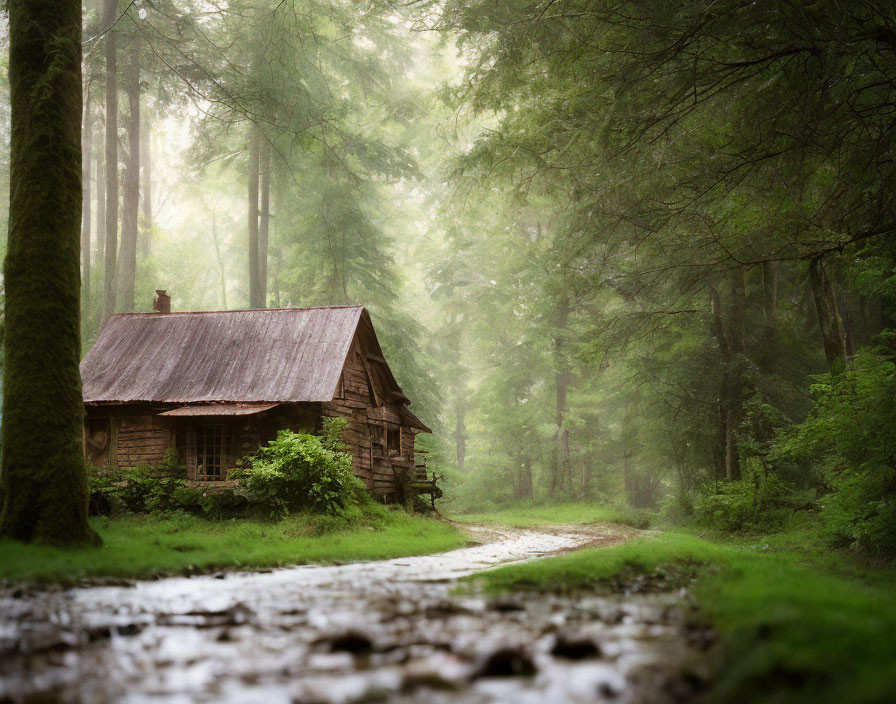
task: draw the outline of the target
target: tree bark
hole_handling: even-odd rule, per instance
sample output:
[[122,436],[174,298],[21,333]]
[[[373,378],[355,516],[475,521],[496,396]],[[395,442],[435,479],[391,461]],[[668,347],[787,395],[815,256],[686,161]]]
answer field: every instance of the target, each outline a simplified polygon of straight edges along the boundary
[[249,277],[249,307],[253,309],[262,308],[264,303],[260,300],[259,269],[259,131],[257,126],[253,124],[250,128],[250,133],[248,149],[248,166],[247,170],[248,180],[248,255]]
[[91,186],[91,177],[93,157],[92,151],[93,113],[89,92],[85,100],[82,133],[82,210],[81,233],[81,281],[83,300],[82,318],[86,317],[86,313],[90,310],[91,276]]
[[258,247],[258,260],[259,272],[258,276],[259,298],[262,308],[267,305],[268,251],[270,224],[270,195],[271,173],[271,145],[267,138],[262,136],[260,140],[260,201]]
[[79,368],[80,348],[80,300],[79,255],[82,198],[81,121],[81,38],[82,16],[80,0],[9,0],[9,77],[11,116],[10,151],[10,190],[8,248],[4,269],[5,319],[3,383],[2,461],[0,535],[22,540],[66,545],[96,539],[87,522],[87,486],[82,444],[83,406]]
[[118,310],[125,312],[134,312],[137,240],[139,229],[140,142],[140,87],[139,83],[140,67],[139,46],[133,38],[125,77],[127,88],[129,111],[128,138],[128,151],[124,177],[123,211],[121,245],[118,266]]
[[[98,139],[95,146],[96,198],[96,251],[94,261],[98,270],[103,264],[105,247],[105,180],[104,157],[104,144]],[[99,129],[104,129],[101,125]]]
[[117,18],[117,0],[105,0],[102,26],[108,31],[104,37],[105,79],[105,223],[104,279],[102,309],[100,323],[101,327],[115,310],[116,301],[117,230],[118,224],[118,142],[117,129],[118,107],[117,84],[117,33],[113,26]]
[[141,113],[141,121],[143,132],[141,139],[142,154],[141,158],[142,178],[142,230],[141,251],[144,257],[150,255],[152,250],[152,224],[153,220],[152,201],[152,176],[151,161],[152,157],[151,138],[151,122],[146,111]]
[[563,339],[570,309],[568,293],[564,290],[559,298],[556,314],[556,330],[554,340],[556,416],[555,446],[554,457],[549,487],[549,491],[552,496],[559,490],[569,490],[569,461],[570,457],[569,432],[566,426],[568,388],[571,377]]
[[821,258],[812,259],[809,266],[809,280],[825,353],[831,373],[836,375],[846,369],[846,344],[844,331],[831,282],[824,268]]
[[740,324],[738,309],[742,304],[744,291],[738,285],[736,276],[732,282],[732,311],[726,326],[721,297],[716,287],[709,288],[712,319],[712,331],[719,344],[722,368],[717,406],[717,416],[716,447],[713,453],[716,478],[731,480],[738,479],[740,475],[739,458],[736,441],[736,434],[742,397],[739,378],[737,353],[744,351],[740,349],[743,339],[739,330]]

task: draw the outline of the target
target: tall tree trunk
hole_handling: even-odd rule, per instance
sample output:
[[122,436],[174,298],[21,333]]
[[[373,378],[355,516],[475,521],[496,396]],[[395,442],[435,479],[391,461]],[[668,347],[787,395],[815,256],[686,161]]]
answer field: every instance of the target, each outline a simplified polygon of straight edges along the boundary
[[151,160],[152,156],[151,137],[151,122],[144,110],[142,116],[143,135],[141,139],[141,147],[143,151],[141,162],[143,179],[142,192],[143,203],[142,222],[142,243],[141,251],[144,256],[150,255],[152,250],[152,224],[153,220],[152,201],[152,177]]
[[719,422],[717,432],[719,447],[714,454],[717,476],[732,480],[740,479],[740,465],[737,441],[737,432],[743,416],[743,407],[746,396],[743,354],[746,349],[746,289],[744,268],[733,271],[730,278],[730,308],[726,323],[720,295],[714,287],[710,287],[713,333],[719,344],[722,361],[722,373],[718,405]]
[[810,284],[825,353],[831,373],[837,374],[845,370],[847,357],[845,335],[831,282],[824,268],[821,258],[816,258],[810,261],[809,270],[809,276]]
[[217,202],[212,211],[212,236],[215,249],[218,266],[221,292],[221,306],[222,310],[227,310],[226,281],[226,277],[225,264],[221,252],[216,221],[216,214]]
[[249,307],[253,309],[262,308],[264,303],[260,300],[259,272],[259,181],[259,128],[253,124],[250,128],[250,133],[248,149],[248,165],[247,169],[248,181],[247,195],[248,199],[248,255],[249,277]]
[[517,461],[518,466],[513,472],[512,476],[514,493],[514,500],[529,500],[533,498],[533,490],[531,466],[531,457],[527,454],[513,458]]
[[270,195],[271,173],[271,145],[266,137],[261,137],[260,142],[260,201],[258,245],[258,260],[259,272],[258,277],[259,297],[263,308],[267,305],[268,251],[270,224]]
[[554,458],[549,488],[552,497],[558,489],[565,491],[569,489],[569,463],[570,459],[569,432],[566,426],[568,388],[571,377],[564,342],[564,336],[570,309],[570,301],[567,293],[564,289],[558,303],[556,314],[556,329],[554,341],[556,411],[556,422]]
[[732,355],[727,333],[725,329],[722,309],[721,296],[715,287],[709,286],[712,323],[712,331],[719,345],[723,370],[717,402],[717,415],[716,444],[713,451],[713,456],[716,479],[728,479],[729,471],[728,463],[729,459],[728,445],[730,438],[728,423],[728,415],[729,373]]
[[632,507],[636,505],[636,491],[635,478],[632,471],[631,460],[633,456],[633,444],[631,414],[630,408],[627,406],[623,412],[621,428],[621,437],[623,460],[623,486],[629,503]]
[[746,295],[745,272],[744,268],[738,268],[731,273],[731,306],[729,327],[730,331],[729,342],[732,354],[742,354],[746,349],[747,334],[746,329]]
[[466,437],[467,439],[465,424],[465,403],[463,399],[457,398],[455,402],[455,427],[453,435],[455,442],[457,467],[459,472],[463,474],[464,470],[466,451]]
[[127,88],[129,111],[128,140],[128,151],[124,182],[122,232],[118,269],[119,292],[118,297],[118,310],[125,312],[133,312],[134,308],[136,269],[136,255],[139,226],[140,143],[140,123],[139,48],[135,38],[132,42],[125,77]]
[[82,318],[86,318],[90,310],[91,248],[91,177],[93,157],[92,151],[93,113],[89,92],[85,100],[82,134],[82,202],[81,241],[81,274],[83,303]]
[[[105,215],[106,209],[104,155],[104,145],[101,139],[97,139],[95,146],[96,200],[96,250],[94,262],[98,271],[102,266],[104,261],[105,241]],[[102,124],[99,129],[103,129]]]
[[104,324],[116,309],[117,230],[118,226],[118,140],[117,131],[118,109],[117,82],[117,33],[113,26],[117,18],[117,0],[105,0],[102,26],[108,31],[104,36],[105,78],[105,191],[106,198],[105,215],[105,238],[103,299],[100,325]]
[[523,467],[523,480],[525,488],[525,493],[523,498],[528,499],[534,498],[533,487],[533,481],[531,457],[527,454],[524,458]]
[[80,0],[10,0],[8,4],[9,28],[9,79],[11,112],[9,229],[6,261],[4,267],[5,319],[3,383],[2,461],[0,534],[20,540],[65,544],[84,542],[96,537],[87,524],[87,485],[82,443],[83,405],[79,368],[80,348],[80,301],[79,256],[81,213],[81,39],[82,13]]

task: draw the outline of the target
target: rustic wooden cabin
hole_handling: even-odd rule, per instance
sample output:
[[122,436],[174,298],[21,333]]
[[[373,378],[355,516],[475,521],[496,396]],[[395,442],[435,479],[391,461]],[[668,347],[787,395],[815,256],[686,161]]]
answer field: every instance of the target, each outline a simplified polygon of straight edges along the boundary
[[126,467],[161,465],[172,447],[186,466],[187,479],[205,482],[223,482],[237,461],[274,437],[279,429],[312,432],[319,430],[324,417],[345,417],[349,422],[343,436],[354,459],[355,472],[374,495],[385,501],[404,499],[403,483],[414,476],[414,435],[431,431],[408,410],[409,401],[397,383],[382,352],[367,310],[359,306],[169,313],[166,294],[160,291],[161,313],[113,315],[80,365],[86,414],[84,437],[86,458],[95,465]]

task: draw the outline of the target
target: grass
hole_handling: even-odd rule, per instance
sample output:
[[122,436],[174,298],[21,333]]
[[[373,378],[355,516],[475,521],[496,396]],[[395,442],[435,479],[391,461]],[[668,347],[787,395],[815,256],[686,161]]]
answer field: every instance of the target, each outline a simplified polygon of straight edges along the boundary
[[447,523],[373,505],[349,518],[343,519],[298,514],[276,522],[252,520],[213,521],[184,514],[91,519],[91,524],[103,539],[103,547],[68,550],[4,540],[0,542],[0,578],[11,580],[44,581],[67,581],[90,577],[135,577],[221,569],[247,569],[311,563],[326,563],[384,559],[445,551],[463,546],[468,538]]
[[694,592],[700,620],[708,619],[723,635],[711,700],[721,702],[806,703],[866,703],[892,701],[896,679],[896,569],[864,565],[852,556],[824,550],[816,543],[811,529],[767,538],[706,539],[684,531],[668,531],[604,549],[587,550],[547,560],[501,568],[478,576],[488,590],[563,590],[602,587],[635,574],[662,570],[697,575]]
[[492,511],[482,512],[452,514],[451,519],[461,523],[495,523],[518,527],[532,527],[548,525],[586,523],[619,523],[639,528],[648,528],[656,516],[651,512],[594,503],[580,502],[571,502],[555,504],[540,504],[529,502],[516,502],[501,506]]

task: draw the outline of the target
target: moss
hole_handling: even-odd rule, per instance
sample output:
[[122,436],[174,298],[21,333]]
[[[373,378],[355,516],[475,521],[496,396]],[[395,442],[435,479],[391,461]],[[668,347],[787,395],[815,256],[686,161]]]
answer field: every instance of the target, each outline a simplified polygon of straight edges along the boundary
[[10,194],[8,249],[4,271],[5,307],[2,487],[3,507],[0,517],[0,534],[22,540],[62,544],[88,542],[94,535],[87,522],[86,474],[81,449],[82,417],[83,412],[79,368],[80,335],[79,304],[79,251],[81,208],[81,8],[78,0],[59,0],[50,4],[36,0],[9,0],[10,58],[9,68],[11,111]]

